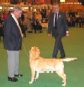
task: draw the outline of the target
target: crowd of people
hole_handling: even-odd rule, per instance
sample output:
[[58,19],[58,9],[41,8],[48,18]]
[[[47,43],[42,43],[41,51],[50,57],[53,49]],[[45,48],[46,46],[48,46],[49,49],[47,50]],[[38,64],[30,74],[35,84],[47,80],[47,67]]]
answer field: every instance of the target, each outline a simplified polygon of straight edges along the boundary
[[69,28],[70,27],[80,27],[78,28],[84,27],[84,15],[83,17],[84,13],[82,14],[80,14],[76,12],[70,12],[66,15],[68,15],[67,20]]
[[[41,9],[42,10],[38,9],[31,11],[23,12],[22,16],[21,17],[19,23],[20,21],[20,27],[21,25],[22,32],[24,35],[25,38],[26,36],[26,32],[32,32],[30,33],[34,32],[35,33],[40,32],[41,33],[43,28],[42,23],[46,23],[47,25],[49,15],[51,11],[52,10],[49,10],[45,8]],[[81,27],[79,28],[84,27],[84,16],[81,15],[77,12],[66,12],[68,26],[71,27]],[[0,12],[0,40],[3,36],[3,27],[4,19],[5,21],[10,13],[10,10],[9,12],[7,11],[3,11],[5,12]]]

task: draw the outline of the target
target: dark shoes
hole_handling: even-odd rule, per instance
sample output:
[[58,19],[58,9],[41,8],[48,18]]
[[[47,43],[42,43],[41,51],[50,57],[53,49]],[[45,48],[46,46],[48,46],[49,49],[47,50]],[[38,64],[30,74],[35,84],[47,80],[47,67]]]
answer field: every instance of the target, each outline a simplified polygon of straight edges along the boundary
[[8,77],[8,81],[15,82],[19,81],[18,80],[17,78],[13,77]]
[[65,58],[65,56],[61,56],[63,57],[59,57],[61,58]]
[[22,77],[24,75],[21,74],[17,74],[19,75],[13,75],[16,77]]
[[8,77],[8,81],[15,82],[19,81],[18,80],[17,78],[24,76],[21,74],[17,74],[19,75],[14,75],[14,77]]
[[61,55],[60,59],[61,58],[65,58],[65,55]]

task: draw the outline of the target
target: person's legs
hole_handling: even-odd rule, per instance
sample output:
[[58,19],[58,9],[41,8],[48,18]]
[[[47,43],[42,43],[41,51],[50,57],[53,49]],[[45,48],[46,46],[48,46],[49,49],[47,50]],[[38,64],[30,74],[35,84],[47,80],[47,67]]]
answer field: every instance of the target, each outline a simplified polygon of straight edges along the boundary
[[59,42],[59,48],[61,56],[61,58],[64,58],[65,57],[65,53],[61,39],[63,38],[61,38]]
[[15,53],[16,52],[7,50],[8,60],[8,81],[17,82],[18,80],[19,79],[15,78],[14,74],[15,68]]
[[61,57],[62,58],[66,57],[65,56],[64,48],[63,47],[61,39],[62,39],[62,36],[58,35],[55,39],[55,41],[54,48],[52,56],[53,58],[57,58],[58,51],[60,51]]
[[15,51],[15,69],[14,74],[17,75],[19,74],[19,51]]
[[59,41],[60,39],[58,35],[55,39],[54,49],[53,52],[52,56],[53,58],[57,58],[57,54],[59,50]]
[[20,74],[19,69],[19,51],[15,51],[15,67],[14,76],[17,77],[22,77],[24,75]]
[[14,77],[14,73],[15,65],[15,55],[14,51],[8,51],[7,49],[8,61],[8,77]]

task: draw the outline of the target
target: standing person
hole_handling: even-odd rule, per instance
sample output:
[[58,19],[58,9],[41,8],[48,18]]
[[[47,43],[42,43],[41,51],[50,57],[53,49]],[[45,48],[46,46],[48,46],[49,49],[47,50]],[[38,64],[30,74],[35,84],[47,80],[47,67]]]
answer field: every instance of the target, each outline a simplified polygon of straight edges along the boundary
[[19,52],[21,48],[22,44],[22,39],[23,35],[20,27],[18,21],[19,18],[21,17],[22,11],[20,8],[21,7],[14,7],[13,11],[12,11],[7,19],[6,21],[5,19],[4,28],[4,46],[7,51],[8,59],[8,81],[15,82],[19,80],[16,78],[22,76],[22,74],[19,74]]
[[63,12],[59,11],[59,3],[54,3],[52,6],[52,12],[50,14],[48,21],[48,36],[50,36],[52,32],[52,36],[55,38],[55,42],[52,56],[53,58],[57,58],[58,51],[60,51],[61,57],[62,58],[66,57],[65,56],[64,47],[63,49],[62,41],[62,37],[66,35],[68,36],[69,35],[68,26],[67,26],[65,14]]

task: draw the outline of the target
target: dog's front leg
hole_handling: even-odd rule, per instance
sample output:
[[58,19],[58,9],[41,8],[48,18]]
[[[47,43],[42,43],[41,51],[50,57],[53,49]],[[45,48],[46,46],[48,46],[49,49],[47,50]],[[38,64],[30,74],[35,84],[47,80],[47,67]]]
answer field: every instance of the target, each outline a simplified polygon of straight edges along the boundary
[[29,84],[32,84],[34,80],[35,76],[35,70],[31,69],[31,81],[29,81]]
[[35,80],[38,79],[39,75],[39,72],[37,70],[36,73]]

